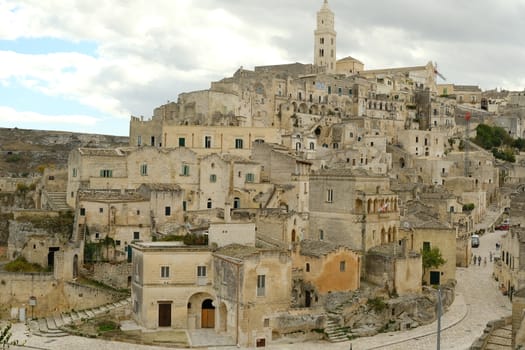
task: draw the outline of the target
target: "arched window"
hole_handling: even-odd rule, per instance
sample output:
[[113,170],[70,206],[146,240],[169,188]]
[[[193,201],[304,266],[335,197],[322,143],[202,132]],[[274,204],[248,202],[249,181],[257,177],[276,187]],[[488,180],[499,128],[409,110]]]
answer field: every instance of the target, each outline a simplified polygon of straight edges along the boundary
[[208,198],[207,203],[207,208],[210,209],[212,208],[212,202],[211,198]]
[[314,142],[310,142],[309,144],[309,148],[310,150],[314,150],[315,149],[315,145]]
[[241,207],[241,202],[239,197],[235,197],[234,200],[233,204],[233,208],[236,209]]

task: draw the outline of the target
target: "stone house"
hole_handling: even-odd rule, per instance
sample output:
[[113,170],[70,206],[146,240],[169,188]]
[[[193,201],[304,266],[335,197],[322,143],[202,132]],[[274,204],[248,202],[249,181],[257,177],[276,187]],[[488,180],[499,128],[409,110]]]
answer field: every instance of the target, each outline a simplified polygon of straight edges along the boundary
[[291,280],[291,259],[289,251],[273,249],[260,249],[233,244],[219,249],[213,253],[214,279],[213,288],[217,295],[217,304],[219,308],[219,313],[222,317],[217,325],[220,331],[225,331],[233,337],[240,346],[256,347],[263,346],[272,340],[272,333],[279,315],[286,312],[290,306]]
[[149,329],[167,327],[183,329],[214,328],[215,321],[214,308],[216,298],[212,287],[213,275],[211,250],[204,246],[185,246],[178,242],[137,242],[132,244],[133,265],[131,286],[133,309],[133,318],[140,325]]
[[441,254],[445,261],[444,265],[437,268],[433,268],[425,272],[423,279],[424,283],[433,285],[443,283],[451,279],[455,279],[457,249],[456,248],[456,241],[457,231],[449,224],[439,220],[438,215],[433,213],[431,208],[420,202],[414,201],[407,204],[408,209],[401,218],[401,228],[399,234],[399,238],[405,238],[408,250],[420,253],[435,247],[439,248]]
[[397,240],[399,223],[399,212],[397,195],[390,191],[389,177],[374,175],[362,170],[338,169],[323,169],[310,175],[310,226],[308,239],[321,240],[344,245],[361,252],[366,252],[372,247]]
[[514,225],[512,225],[507,233],[506,233],[500,238],[501,248],[500,254],[496,253],[501,258],[496,262],[494,270],[495,276],[499,284],[501,289],[510,292],[510,290],[517,291],[525,287],[525,263],[522,258],[525,254],[525,228]]
[[255,346],[272,340],[272,319],[289,308],[289,298],[291,287],[291,260],[289,252],[277,250],[265,250],[239,245],[231,245],[220,248],[213,252],[208,247],[184,246],[174,242],[154,242],[146,243],[138,242],[133,244],[133,266],[132,289],[133,316],[138,324],[149,329],[168,327],[182,329],[213,329],[216,333],[230,337],[234,343],[244,346]]
[[408,251],[406,243],[406,238],[398,241],[385,244],[371,248],[366,254],[365,264],[363,276],[369,282],[384,288],[390,294],[403,296],[407,294],[420,293],[422,286],[422,259],[421,254],[415,251]]
[[361,267],[361,259],[360,254],[346,247],[327,242],[310,240],[302,240],[294,245],[292,252],[292,273],[293,283],[292,298],[295,302],[295,306],[302,307],[310,307],[319,305],[323,305],[325,296],[329,293],[336,292],[347,292],[356,290],[360,287]]

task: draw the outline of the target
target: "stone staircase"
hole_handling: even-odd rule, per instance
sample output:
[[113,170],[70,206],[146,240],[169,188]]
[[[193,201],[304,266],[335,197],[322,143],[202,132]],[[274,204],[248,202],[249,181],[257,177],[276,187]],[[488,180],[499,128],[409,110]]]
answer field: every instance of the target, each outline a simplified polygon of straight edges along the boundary
[[28,321],[29,328],[32,334],[44,337],[61,337],[69,335],[64,329],[65,326],[72,324],[78,321],[82,321],[94,318],[97,316],[104,314],[109,311],[124,307],[129,307],[131,302],[131,298],[127,298],[119,301],[94,308],[55,315]]
[[484,348],[486,350],[495,350],[512,349],[512,325],[507,325],[492,332],[488,338],[486,344]]
[[347,328],[340,325],[339,320],[333,317],[328,316],[328,317],[324,331],[327,337],[328,341],[334,343],[341,342],[349,340],[347,332],[348,330]]
[[46,193],[47,197],[47,201],[50,208],[50,209],[55,210],[64,211],[71,210],[71,208],[67,205],[66,196],[66,192],[48,192]]

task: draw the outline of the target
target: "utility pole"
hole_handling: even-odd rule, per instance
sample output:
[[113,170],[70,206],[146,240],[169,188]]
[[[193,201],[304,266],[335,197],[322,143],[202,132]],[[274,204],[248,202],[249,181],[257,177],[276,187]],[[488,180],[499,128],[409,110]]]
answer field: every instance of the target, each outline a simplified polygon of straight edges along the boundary
[[442,308],[441,293],[441,289],[439,285],[437,290],[438,294],[437,311],[437,350],[440,350],[440,345],[441,327],[441,322]]

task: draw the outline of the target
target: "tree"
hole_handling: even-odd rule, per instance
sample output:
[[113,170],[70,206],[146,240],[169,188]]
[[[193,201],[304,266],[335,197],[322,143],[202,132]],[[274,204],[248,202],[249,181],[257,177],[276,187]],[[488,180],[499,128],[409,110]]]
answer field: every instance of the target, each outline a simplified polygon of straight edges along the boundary
[[441,252],[438,247],[434,247],[430,249],[422,249],[421,253],[422,257],[423,271],[423,277],[425,276],[427,271],[431,268],[438,268],[446,263],[446,260],[442,256]]

